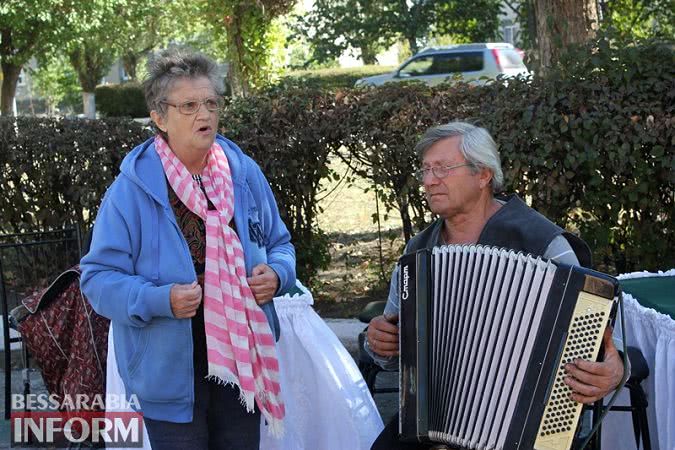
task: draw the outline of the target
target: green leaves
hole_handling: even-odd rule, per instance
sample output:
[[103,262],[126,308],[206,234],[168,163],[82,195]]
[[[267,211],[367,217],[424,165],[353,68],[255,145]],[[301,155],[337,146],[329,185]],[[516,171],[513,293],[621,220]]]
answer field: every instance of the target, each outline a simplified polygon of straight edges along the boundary
[[412,53],[418,52],[418,41],[439,35],[452,36],[454,42],[485,42],[494,40],[499,26],[500,2],[495,0],[480,0],[469,2],[459,0],[443,1],[413,0],[408,1],[392,0],[315,0],[313,10],[306,17],[299,17],[298,31],[312,44],[316,60],[324,62],[336,59],[346,50],[350,49],[358,51],[364,64],[374,64],[376,53],[391,46],[397,41],[406,40]]
[[120,161],[127,152],[147,138],[149,131],[139,124],[128,120],[105,120],[93,121],[46,119],[19,117],[15,118],[0,118],[0,196],[0,233],[44,230],[49,227],[58,227],[73,223],[89,226],[93,221],[103,194],[118,172]]

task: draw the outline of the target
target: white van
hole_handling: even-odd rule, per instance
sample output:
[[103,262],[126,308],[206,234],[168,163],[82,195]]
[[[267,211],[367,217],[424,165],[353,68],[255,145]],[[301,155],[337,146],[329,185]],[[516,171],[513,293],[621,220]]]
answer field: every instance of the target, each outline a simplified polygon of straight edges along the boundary
[[521,74],[526,76],[529,72],[522,60],[522,52],[507,43],[475,43],[429,48],[425,49],[407,60],[394,72],[386,74],[359,79],[354,86],[377,86],[386,83],[416,80],[434,86],[447,80],[457,79],[478,84],[482,84],[489,80],[479,80],[483,77],[494,79],[501,74],[509,77]]

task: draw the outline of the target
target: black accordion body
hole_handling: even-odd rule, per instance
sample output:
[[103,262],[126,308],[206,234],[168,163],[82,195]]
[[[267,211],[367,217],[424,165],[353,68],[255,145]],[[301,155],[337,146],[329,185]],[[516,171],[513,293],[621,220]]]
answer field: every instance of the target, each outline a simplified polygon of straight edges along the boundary
[[605,327],[615,314],[618,283],[609,276],[579,267],[572,267],[494,247],[448,245],[403,256],[399,262],[400,336],[400,435],[403,440],[439,442],[466,449],[569,449],[575,432],[582,406],[569,398],[570,390],[564,382],[564,364],[577,358],[595,360],[598,356]]

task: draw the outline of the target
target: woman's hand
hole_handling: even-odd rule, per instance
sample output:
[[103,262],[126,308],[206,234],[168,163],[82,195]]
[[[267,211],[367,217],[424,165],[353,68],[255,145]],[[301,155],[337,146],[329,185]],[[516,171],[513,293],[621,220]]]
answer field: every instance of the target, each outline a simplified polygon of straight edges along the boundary
[[202,290],[200,285],[196,281],[191,284],[175,284],[171,287],[170,294],[170,300],[172,312],[175,318],[180,319],[194,317],[202,299]]
[[266,264],[260,264],[253,268],[251,277],[247,278],[248,283],[258,305],[262,305],[272,300],[279,286],[279,279],[275,271],[271,267]]

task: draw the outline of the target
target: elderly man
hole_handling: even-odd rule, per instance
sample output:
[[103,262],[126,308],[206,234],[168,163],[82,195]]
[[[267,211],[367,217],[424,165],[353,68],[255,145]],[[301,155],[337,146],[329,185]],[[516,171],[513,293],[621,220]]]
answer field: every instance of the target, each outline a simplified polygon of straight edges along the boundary
[[[536,255],[569,265],[590,265],[590,251],[584,242],[568,233],[529,207],[515,195],[502,199],[494,198],[494,193],[502,191],[503,177],[499,155],[494,141],[486,130],[467,123],[455,122],[429,129],[415,147],[422,160],[422,168],[416,176],[423,185],[431,211],[440,218],[411,239],[406,248],[406,253],[445,244],[481,244],[502,247]],[[572,399],[590,405],[616,388],[623,376],[623,364],[611,338],[611,330],[607,329],[604,336],[605,355],[602,363],[579,360],[565,366],[569,376],[565,380],[573,392]],[[394,370],[398,368],[399,339],[398,318],[398,273],[394,270],[384,315],[376,317],[369,323],[365,348],[384,369]],[[402,449],[426,447],[398,442],[397,434],[397,416],[374,442],[373,449]]]

